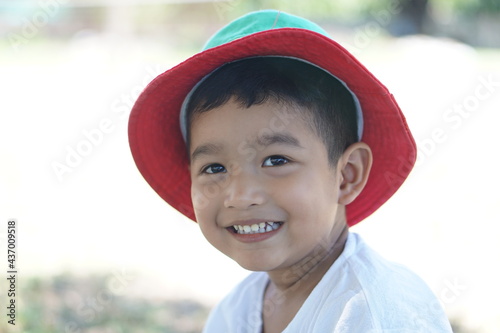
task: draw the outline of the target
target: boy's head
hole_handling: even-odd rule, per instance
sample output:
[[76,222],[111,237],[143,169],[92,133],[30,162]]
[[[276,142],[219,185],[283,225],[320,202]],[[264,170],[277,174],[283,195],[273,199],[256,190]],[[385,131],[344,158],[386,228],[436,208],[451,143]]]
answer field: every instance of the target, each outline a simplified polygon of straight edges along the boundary
[[309,256],[322,255],[339,240],[346,227],[344,207],[360,193],[367,180],[371,162],[371,152],[366,144],[358,142],[356,106],[351,94],[339,81],[324,71],[309,64],[290,58],[267,57],[246,59],[223,66],[204,80],[191,95],[186,110],[186,129],[190,164],[192,200],[197,220],[204,235],[212,245],[247,269],[258,271],[275,271],[300,263]]
[[[389,91],[348,52],[328,37],[325,31],[315,24],[299,17],[272,10],[251,13],[232,22],[220,31],[208,42],[205,50],[157,77],[139,97],[131,113],[129,125],[129,140],[134,159],[143,176],[161,197],[187,217],[196,220],[191,195],[193,164],[193,153],[204,139],[199,134],[221,135],[224,129],[215,130],[217,115],[228,117],[233,113],[224,114],[228,107],[243,118],[263,108],[268,118],[261,131],[295,127],[308,130],[322,146],[329,166],[339,172],[338,164],[346,162],[352,152],[372,150],[373,162],[370,176],[363,191],[345,208],[347,225],[352,226],[368,216],[390,198],[403,182],[411,170],[416,158],[416,147],[403,115]],[[224,182],[207,187],[196,195],[197,204],[208,202],[221,191]],[[237,147],[240,155],[254,158],[261,148],[242,145]],[[239,132],[229,127],[226,138],[236,137],[247,129],[244,125]],[[218,146],[204,146],[197,154],[217,151]],[[275,136],[264,141],[290,141],[286,136]],[[213,131],[207,133],[208,128],[200,127],[204,122],[213,124]],[[283,163],[281,155],[267,163]],[[248,133],[254,137],[253,143],[258,143],[259,133]],[[369,147],[358,142],[360,137]],[[222,170],[218,165],[209,170]],[[280,75],[269,74],[268,70]],[[213,84],[218,81],[226,84]]]

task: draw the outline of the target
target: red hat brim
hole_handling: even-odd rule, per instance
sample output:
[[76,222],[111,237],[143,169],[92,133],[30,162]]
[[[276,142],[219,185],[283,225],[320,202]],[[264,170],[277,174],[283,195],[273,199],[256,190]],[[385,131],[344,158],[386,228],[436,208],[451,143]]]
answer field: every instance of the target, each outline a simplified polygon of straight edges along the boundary
[[371,147],[373,155],[373,163],[369,179],[362,193],[346,208],[348,226],[354,225],[370,215],[391,197],[406,179],[415,162],[416,156],[416,146],[403,114],[387,88],[382,84],[344,48],[330,38],[309,30],[293,28],[281,28],[259,32],[201,52],[155,78],[145,89],[139,97],[132,110],[129,121],[129,141],[133,157],[140,172],[153,189],[168,203],[189,218],[196,221],[191,201],[191,185],[188,156],[180,127],[179,115],[183,102],[187,95],[200,80],[223,64],[245,58],[259,56],[283,56],[299,58],[319,66],[344,82],[357,97],[362,110],[364,125],[362,140]]

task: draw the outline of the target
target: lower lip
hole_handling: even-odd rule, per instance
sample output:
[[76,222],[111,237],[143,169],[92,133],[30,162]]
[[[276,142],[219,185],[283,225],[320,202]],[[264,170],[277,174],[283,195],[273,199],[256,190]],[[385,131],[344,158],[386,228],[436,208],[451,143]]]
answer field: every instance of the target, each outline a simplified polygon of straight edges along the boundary
[[235,233],[232,231],[228,230],[228,232],[238,240],[244,243],[249,243],[260,242],[270,238],[274,236],[281,229],[283,225],[281,225],[278,229],[271,231],[263,233],[247,234],[243,234]]

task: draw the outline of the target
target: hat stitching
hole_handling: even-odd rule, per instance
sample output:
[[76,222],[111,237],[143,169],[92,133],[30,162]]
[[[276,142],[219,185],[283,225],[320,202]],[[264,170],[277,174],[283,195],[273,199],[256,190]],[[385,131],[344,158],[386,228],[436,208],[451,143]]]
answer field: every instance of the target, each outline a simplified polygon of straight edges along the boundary
[[278,11],[278,12],[272,27],[270,28],[273,29],[274,29],[279,19],[279,17],[281,13],[281,11]]

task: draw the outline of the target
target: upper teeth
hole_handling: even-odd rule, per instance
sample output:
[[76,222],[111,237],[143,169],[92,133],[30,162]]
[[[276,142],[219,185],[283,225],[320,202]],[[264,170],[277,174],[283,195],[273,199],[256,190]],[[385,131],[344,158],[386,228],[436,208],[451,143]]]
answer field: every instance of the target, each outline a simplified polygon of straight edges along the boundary
[[280,222],[263,222],[261,223],[249,225],[234,225],[233,227],[235,231],[239,234],[252,234],[269,232],[278,229],[281,224]]

